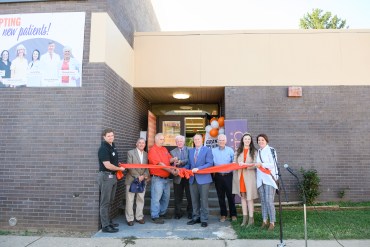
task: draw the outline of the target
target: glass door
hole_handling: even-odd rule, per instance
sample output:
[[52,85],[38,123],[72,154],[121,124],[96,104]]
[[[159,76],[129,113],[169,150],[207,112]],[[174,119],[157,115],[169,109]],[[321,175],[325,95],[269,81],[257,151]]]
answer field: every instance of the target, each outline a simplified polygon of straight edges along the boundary
[[193,147],[193,136],[196,134],[204,134],[205,132],[205,118],[203,117],[186,117],[184,118],[185,126],[185,130],[186,146],[191,147]]

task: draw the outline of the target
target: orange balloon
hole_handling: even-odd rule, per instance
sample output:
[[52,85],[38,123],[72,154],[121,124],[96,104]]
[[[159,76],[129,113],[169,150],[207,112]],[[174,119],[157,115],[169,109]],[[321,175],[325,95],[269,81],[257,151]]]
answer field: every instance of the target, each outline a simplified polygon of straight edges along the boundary
[[213,121],[217,121],[217,119],[218,118],[215,117],[211,118],[211,119],[209,123],[212,123]]
[[220,127],[224,127],[224,117],[220,117],[218,120],[219,126]]
[[217,137],[218,135],[218,129],[214,128],[212,129],[211,130],[209,133],[211,137]]

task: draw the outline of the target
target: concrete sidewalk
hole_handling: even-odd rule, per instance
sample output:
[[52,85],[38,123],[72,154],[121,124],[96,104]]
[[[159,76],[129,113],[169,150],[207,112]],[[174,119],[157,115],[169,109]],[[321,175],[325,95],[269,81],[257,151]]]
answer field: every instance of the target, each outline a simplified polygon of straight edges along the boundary
[[[210,239],[198,240],[170,239],[128,239],[106,238],[80,238],[58,237],[19,236],[0,236],[0,246],[3,247],[91,247],[128,247],[132,246],[139,247],[150,247],[154,246],[167,247],[190,247],[206,247],[210,246],[215,247],[276,247],[280,242],[276,240],[214,240]],[[308,240],[308,246],[317,247],[337,247],[341,246],[348,247],[365,247],[370,246],[370,240],[339,240],[340,244],[332,240]],[[305,245],[304,240],[286,240],[284,242],[286,247],[304,247]]]
[[[277,247],[280,242],[279,240],[236,240],[237,236],[231,226],[230,220],[220,223],[217,216],[209,215],[208,227],[204,228],[197,224],[190,226],[186,224],[188,218],[174,219],[166,219],[165,224],[161,225],[152,223],[150,217],[146,216],[146,223],[143,225],[135,222],[135,226],[128,226],[123,216],[117,217],[114,221],[119,224],[119,232],[115,233],[104,233],[100,231],[90,237],[83,238],[75,237],[26,236],[15,236],[11,235],[5,236],[0,236],[0,247],[98,247],[128,247],[132,246],[139,247],[174,247],[209,247],[273,247]],[[342,246],[349,247],[365,247],[370,246],[370,240],[339,240],[340,244],[333,240],[308,240],[308,246],[317,247],[338,247]],[[290,247],[305,247],[305,240],[284,240],[285,246]]]
[[219,217],[214,215],[209,215],[208,223],[208,227],[204,228],[199,225],[201,224],[187,225],[188,220],[185,216],[180,219],[165,219],[165,224],[154,224],[149,216],[145,216],[145,224],[142,225],[136,222],[135,222],[134,226],[128,226],[123,216],[114,219],[114,222],[119,223],[119,232],[115,233],[104,233],[100,231],[96,233],[93,237],[100,238],[100,237],[119,238],[123,238],[134,237],[138,239],[146,238],[157,239],[155,238],[164,239],[187,239],[191,240],[198,239],[236,239],[237,237],[231,225],[231,221],[219,222]]

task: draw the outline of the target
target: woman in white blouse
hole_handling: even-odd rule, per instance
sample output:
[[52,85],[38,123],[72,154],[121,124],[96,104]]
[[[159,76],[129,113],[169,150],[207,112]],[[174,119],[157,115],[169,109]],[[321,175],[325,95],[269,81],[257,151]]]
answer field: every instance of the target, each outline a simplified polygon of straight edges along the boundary
[[[261,228],[268,228],[270,231],[274,229],[276,220],[276,213],[274,203],[274,199],[277,188],[278,190],[277,181],[277,158],[275,149],[268,145],[269,140],[266,134],[261,134],[257,136],[257,141],[260,148],[257,155],[257,161],[256,165],[257,169],[257,186],[260,197],[261,202],[261,206],[263,221]],[[268,224],[268,216],[270,220],[270,224]]]

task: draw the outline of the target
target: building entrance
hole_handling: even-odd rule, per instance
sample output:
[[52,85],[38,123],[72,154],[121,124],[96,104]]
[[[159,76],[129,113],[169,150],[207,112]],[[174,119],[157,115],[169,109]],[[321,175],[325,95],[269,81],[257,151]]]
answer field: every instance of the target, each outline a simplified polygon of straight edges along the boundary
[[204,104],[202,105],[153,105],[152,111],[157,117],[157,133],[162,132],[165,137],[165,146],[170,150],[176,147],[175,138],[177,135],[181,135],[185,136],[186,140],[186,146],[192,147],[193,145],[192,137],[196,134],[205,134],[205,127],[208,123],[208,120],[212,117],[218,116],[218,104]]

